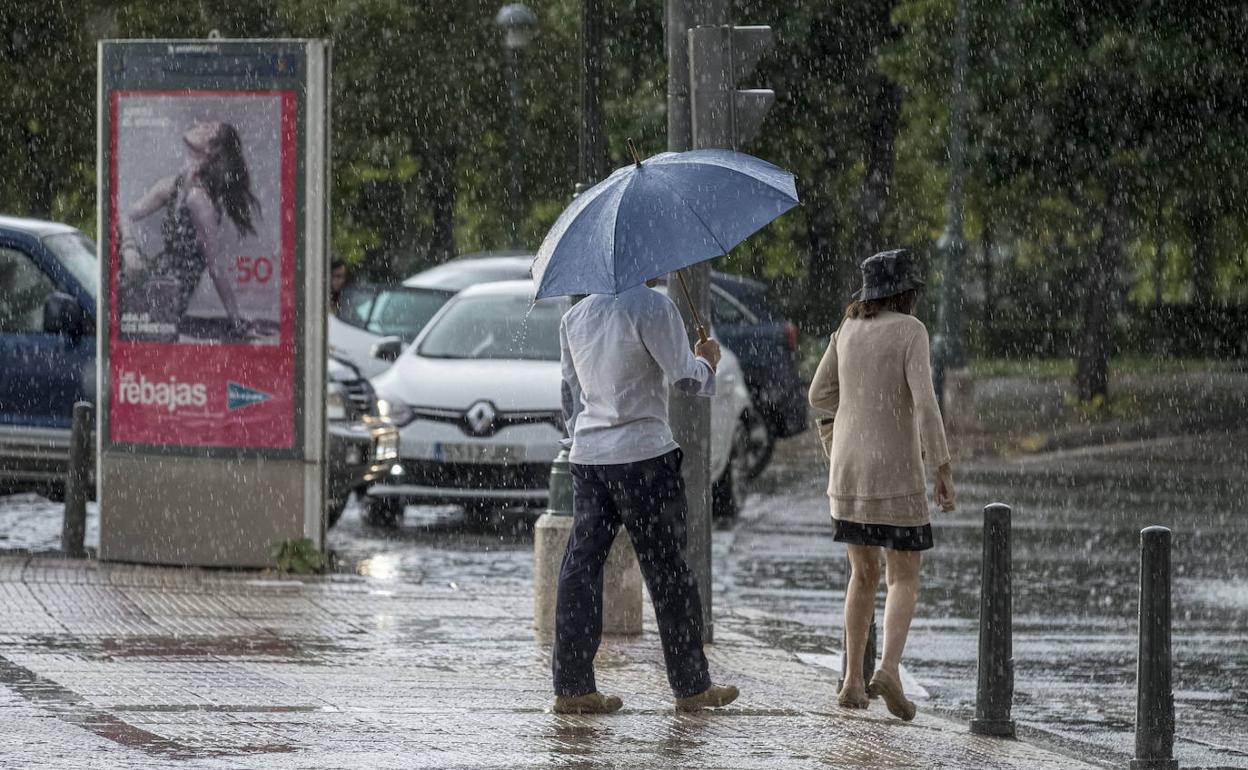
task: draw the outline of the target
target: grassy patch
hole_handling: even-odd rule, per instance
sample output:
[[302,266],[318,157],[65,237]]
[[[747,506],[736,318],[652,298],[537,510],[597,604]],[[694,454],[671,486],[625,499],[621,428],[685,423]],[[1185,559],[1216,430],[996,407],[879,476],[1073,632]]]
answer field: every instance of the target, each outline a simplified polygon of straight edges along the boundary
[[326,555],[316,547],[312,540],[307,537],[297,539],[289,539],[273,545],[270,550],[276,564],[277,572],[284,574],[311,574],[321,571],[327,564]]

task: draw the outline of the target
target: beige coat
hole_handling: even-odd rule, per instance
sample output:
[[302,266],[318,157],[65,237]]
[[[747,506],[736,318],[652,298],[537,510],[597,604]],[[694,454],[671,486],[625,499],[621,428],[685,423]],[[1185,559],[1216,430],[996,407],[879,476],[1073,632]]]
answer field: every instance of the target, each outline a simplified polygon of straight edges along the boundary
[[910,315],[884,311],[871,319],[845,319],[833,337],[810,386],[810,405],[833,416],[830,446],[825,442],[830,461],[829,494],[833,518],[856,522],[913,527],[930,522],[923,462],[924,456],[936,466],[949,462],[950,457],[932,382],[928,334],[922,322]]

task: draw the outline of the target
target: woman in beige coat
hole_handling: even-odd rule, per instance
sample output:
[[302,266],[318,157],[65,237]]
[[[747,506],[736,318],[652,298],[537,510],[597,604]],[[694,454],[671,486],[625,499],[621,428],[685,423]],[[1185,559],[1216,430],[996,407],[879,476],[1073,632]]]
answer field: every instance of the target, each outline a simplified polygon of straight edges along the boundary
[[[916,706],[904,696],[898,669],[918,596],[921,552],[933,546],[923,460],[937,467],[933,495],[943,512],[954,509],[954,492],[949,453],[932,383],[927,330],[913,314],[921,282],[916,277],[908,252],[900,250],[879,253],[861,263],[863,282],[820,363],[810,389],[810,404],[831,416],[821,421],[820,435],[830,461],[828,492],[835,529],[834,539],[847,544],[852,573],[845,599],[846,675],[837,701],[845,708],[867,708],[868,693],[882,697],[891,713],[905,720],[913,719]],[[887,586],[882,659],[869,685],[863,682],[863,659],[883,557]]]

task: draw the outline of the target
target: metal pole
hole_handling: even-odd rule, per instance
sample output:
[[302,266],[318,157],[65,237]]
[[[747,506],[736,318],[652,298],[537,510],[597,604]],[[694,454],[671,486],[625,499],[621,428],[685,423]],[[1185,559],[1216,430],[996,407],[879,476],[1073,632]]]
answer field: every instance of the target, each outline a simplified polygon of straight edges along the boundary
[[579,180],[586,189],[607,176],[608,158],[602,100],[603,60],[603,0],[582,0],[581,71],[580,81],[581,93],[581,111]]
[[1012,646],[1011,532],[1011,510],[1008,505],[993,503],[984,508],[983,561],[981,580],[978,674],[976,714],[970,725],[971,733],[1012,738],[1015,734],[1015,722],[1010,718],[1014,685]]
[[[688,543],[686,551],[689,562],[698,583],[703,615],[703,640],[707,643],[713,642],[712,573],[710,467],[710,405],[708,399],[678,393],[673,394],[669,411],[674,434],[684,453],[683,470],[689,505],[687,524]],[[721,25],[729,23],[730,4],[728,0],[666,0],[665,45],[668,61],[668,150],[683,151],[690,149],[693,140],[690,104],[689,29],[698,25]],[[709,265],[703,263],[685,270],[689,291],[700,317],[709,317]],[[696,338],[694,313],[689,304],[678,292],[671,295],[683,314],[691,341]]]
[[1131,770],[1177,770],[1179,764],[1173,758],[1174,712],[1172,691],[1170,561],[1171,529],[1159,526],[1151,526],[1141,531],[1139,630],[1135,757],[1130,763]]
[[666,0],[665,11],[665,48],[668,65],[667,92],[667,138],[669,151],[680,152],[691,148],[691,117],[689,107],[689,77],[687,31],[693,24],[692,0]]
[[507,47],[510,96],[509,142],[508,165],[509,171],[508,194],[509,230],[509,244],[512,249],[520,249],[519,227],[522,215],[521,161],[523,153],[522,117],[523,101],[520,76],[521,58],[521,49],[517,46]]
[[88,483],[92,461],[91,444],[93,416],[93,404],[83,401],[74,404],[67,478],[65,484],[62,538],[62,550],[67,556],[78,558],[85,556],[86,503],[88,495]]
[[965,367],[966,337],[965,293],[961,279],[966,248],[963,230],[963,184],[967,113],[967,75],[969,52],[969,18],[967,0],[955,0],[955,55],[952,81],[949,147],[950,174],[947,200],[945,229],[937,244],[943,258],[943,273],[940,289],[938,313],[938,340],[936,345],[935,378],[942,386],[936,391],[943,404],[943,384],[947,380],[945,369]]

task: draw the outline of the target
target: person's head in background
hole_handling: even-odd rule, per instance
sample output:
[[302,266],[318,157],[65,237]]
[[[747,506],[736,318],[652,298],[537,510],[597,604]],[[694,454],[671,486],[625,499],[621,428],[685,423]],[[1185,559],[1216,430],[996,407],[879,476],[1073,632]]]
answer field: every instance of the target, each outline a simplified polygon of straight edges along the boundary
[[348,271],[346,262],[340,258],[333,258],[331,262],[329,279],[330,299],[330,310],[334,313],[338,313],[342,291],[348,280]]

